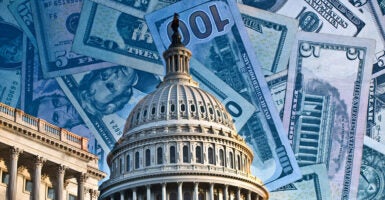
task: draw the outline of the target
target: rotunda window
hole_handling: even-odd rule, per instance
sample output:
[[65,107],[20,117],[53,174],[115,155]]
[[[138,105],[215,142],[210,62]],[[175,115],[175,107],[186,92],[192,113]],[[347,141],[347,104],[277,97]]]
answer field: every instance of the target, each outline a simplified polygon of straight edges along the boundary
[[189,161],[189,155],[188,157],[189,153],[189,150],[187,149],[189,149],[187,145],[184,145],[183,148],[183,161],[184,163],[188,163]]
[[193,104],[191,104],[190,109],[192,112],[195,112],[195,105]]
[[224,153],[223,149],[220,149],[219,152],[219,157],[220,161],[219,161],[221,166],[224,166]]
[[183,196],[183,199],[186,200],[191,200],[191,193],[189,192],[185,192]]
[[174,112],[175,110],[175,105],[173,104],[172,103],[170,108],[171,112]]
[[119,161],[119,169],[121,174],[123,174],[124,170],[123,163],[123,158],[120,158]]
[[196,163],[202,163],[202,154],[201,147],[199,146],[197,146],[195,150],[196,152],[195,151],[196,155]]
[[208,158],[209,164],[214,164],[214,154],[213,149],[214,148],[210,147],[208,149]]
[[144,119],[147,115],[147,109],[145,109],[143,115]]
[[130,155],[127,155],[126,158],[126,170],[127,172],[130,171]]
[[151,114],[154,115],[155,114],[156,108],[154,106],[151,111]]
[[210,114],[214,114],[212,107],[209,107],[209,112]]
[[200,107],[200,111],[201,113],[205,113],[205,108],[202,104]]
[[163,151],[162,147],[158,147],[157,150],[157,164],[163,164]]
[[170,195],[169,200],[177,200],[177,194],[175,192],[171,192]]
[[230,168],[234,169],[232,168],[234,168],[234,163],[233,158],[234,160],[233,155],[233,153],[231,152],[229,152],[229,163],[230,161],[229,165],[230,163]]
[[145,162],[146,160],[145,164],[146,162],[146,166],[150,166],[151,160],[151,153],[150,149],[146,149],[146,155],[145,155],[146,157]]
[[237,169],[240,170],[241,164],[241,159],[239,154],[237,157],[237,162],[238,160],[237,165]]
[[176,163],[176,155],[174,154],[176,154],[175,150],[175,146],[170,146],[170,163]]
[[185,104],[181,104],[181,111],[185,111],[186,107],[185,109]]
[[161,113],[164,113],[165,111],[165,106],[163,104],[161,107]]
[[136,152],[135,155],[135,169],[138,169],[139,167],[139,152]]

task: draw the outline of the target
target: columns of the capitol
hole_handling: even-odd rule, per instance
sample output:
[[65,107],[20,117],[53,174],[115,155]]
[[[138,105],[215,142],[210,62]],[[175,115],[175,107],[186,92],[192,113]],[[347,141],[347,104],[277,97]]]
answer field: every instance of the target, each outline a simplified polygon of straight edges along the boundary
[[124,191],[120,191],[120,200],[124,200],[125,194],[124,196]]
[[196,182],[194,184],[194,200],[198,200],[198,184],[200,183]]
[[212,200],[214,200],[214,183],[210,183],[210,184],[209,199]]
[[224,193],[223,191],[224,195],[224,200],[228,200],[229,199],[228,192],[228,185],[225,185],[224,188]]
[[63,194],[64,180],[64,176],[66,167],[64,165],[60,165],[58,166],[57,175],[56,191],[55,195],[56,193],[56,200],[63,200]]
[[11,147],[10,150],[10,154],[9,173],[8,194],[8,199],[11,200],[16,200],[16,196],[17,190],[16,191],[17,181],[17,164],[20,152],[21,154],[22,152],[22,150],[18,148],[14,147]]
[[237,192],[237,200],[238,200],[242,199],[240,197],[241,195],[240,194],[241,188],[238,187]]
[[248,191],[248,193],[247,200],[251,200],[251,191]]
[[133,188],[132,191],[132,200],[137,200],[137,197],[136,188]]
[[87,178],[87,175],[85,173],[81,173],[77,178],[78,188],[77,194],[78,200],[84,200],[84,184]]
[[147,200],[150,200],[151,198],[151,185],[147,185],[147,189],[146,187],[147,191]]
[[166,200],[167,199],[166,196],[166,183],[162,183],[162,200]]
[[43,164],[43,162],[46,160],[40,156],[36,155],[35,157],[34,170],[33,184],[32,199],[35,200],[40,200],[40,194],[41,176],[41,172]]
[[178,200],[183,200],[183,194],[182,190],[183,182],[178,182]]

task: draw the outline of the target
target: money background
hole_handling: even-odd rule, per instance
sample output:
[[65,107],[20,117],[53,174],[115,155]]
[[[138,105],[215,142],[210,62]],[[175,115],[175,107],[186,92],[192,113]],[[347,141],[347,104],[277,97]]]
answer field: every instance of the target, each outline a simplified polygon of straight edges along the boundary
[[[125,119],[134,105],[146,94],[150,93],[161,80],[163,75],[160,71],[162,52],[155,52],[156,47],[145,21],[144,16],[178,1],[139,1],[135,4],[122,5],[117,1],[112,0],[102,1],[56,1],[0,0],[0,78],[0,102],[22,109],[26,112],[44,119],[53,124],[66,128],[75,133],[89,138],[89,150],[99,156],[100,169],[107,172],[106,155],[121,135]],[[384,47],[385,1],[333,0],[314,1],[310,0],[289,0],[261,1],[237,0],[237,3],[251,7],[241,10],[257,58],[263,64],[262,69],[279,114],[283,117],[285,94],[287,82],[287,68],[296,32],[301,31],[349,36],[351,41],[358,37],[375,39],[376,46],[373,57],[373,69],[367,105],[367,120],[357,122],[366,127],[365,135],[379,145],[385,146],[385,102],[384,97],[385,55]],[[365,189],[367,180],[365,173],[371,163],[365,161],[365,167],[361,168],[359,180],[359,194],[356,199],[377,199],[384,196],[385,186],[383,178],[372,187]],[[91,4],[95,7],[103,7],[106,16],[97,18],[95,29],[102,25],[103,29],[92,30],[95,35],[85,38],[87,30],[79,20],[96,13],[82,10],[83,4]],[[51,102],[43,104],[36,110],[56,110],[50,115],[30,110],[25,107],[44,98]],[[87,44],[94,49],[82,54],[72,46],[79,39],[87,39]],[[127,33],[132,37],[122,37],[117,28],[119,18],[122,23],[133,24],[133,30]],[[283,36],[278,25],[284,23],[283,16],[295,21],[294,25],[286,25],[291,32]],[[266,12],[268,17],[260,15],[260,25],[247,24],[246,16]],[[315,191],[302,198],[315,199],[324,199],[327,194],[317,195],[323,192],[332,192],[333,188],[328,188],[323,191]],[[285,191],[300,189],[300,184],[290,183],[276,190],[282,197]],[[92,89],[84,87],[93,82],[105,85],[105,92],[98,94]],[[241,96],[234,94],[227,98],[227,102],[234,101],[241,105],[250,106]],[[65,61],[68,67],[56,68],[50,71],[43,67],[44,63],[51,63],[52,58],[57,66],[61,66]],[[93,101],[81,102],[81,91],[83,87],[83,94],[94,96]],[[61,31],[51,38],[48,28],[54,26]],[[287,38],[292,37],[285,45],[276,44],[277,38]],[[78,84],[79,92],[69,91],[68,83]],[[121,93],[128,88],[132,89],[132,94],[112,94],[111,88]],[[75,126],[65,120],[69,114],[71,119],[78,118]],[[46,44],[63,45],[61,49],[47,48]],[[279,60],[277,67],[267,66],[271,60]],[[245,113],[239,120],[248,120],[253,115]],[[99,101],[107,96],[112,97],[110,102]],[[121,49],[129,49],[132,54],[126,55]],[[124,98],[123,102],[115,103],[115,98]],[[121,63],[127,56],[131,56],[129,62]],[[114,55],[106,59],[105,52]],[[61,17],[60,24],[53,21]],[[220,90],[223,85],[215,85]],[[371,168],[379,168],[377,163]],[[145,63],[152,66],[146,69]],[[268,47],[272,47],[267,51],[262,50]],[[364,156],[372,152],[365,151]],[[383,151],[372,156],[379,156]],[[206,89],[215,91],[214,87]],[[104,125],[98,128],[96,124]],[[107,16],[114,15],[114,19]],[[243,121],[240,126],[247,123]],[[325,175],[324,171],[318,173]],[[104,37],[99,37],[98,32]]]

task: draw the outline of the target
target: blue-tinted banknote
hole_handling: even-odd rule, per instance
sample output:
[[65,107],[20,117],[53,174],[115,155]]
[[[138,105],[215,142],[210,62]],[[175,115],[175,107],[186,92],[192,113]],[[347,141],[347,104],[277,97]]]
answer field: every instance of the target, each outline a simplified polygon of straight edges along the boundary
[[109,7],[86,0],[83,5],[78,28],[75,37],[73,47],[73,51],[81,54],[90,56],[110,62],[148,72],[161,75],[164,75],[165,71],[161,61],[162,57],[157,50],[151,35],[143,18],[136,16],[129,12],[127,14]]
[[364,134],[366,129],[367,108],[367,102],[372,69],[373,53],[375,44],[373,40],[315,33],[299,32],[292,53],[289,65],[283,124],[288,130],[288,137],[291,143],[299,165],[303,166],[312,164],[323,163],[327,166],[333,199],[352,199],[356,198]]
[[359,8],[363,9],[367,12],[371,12],[370,13],[373,17],[377,25],[377,27],[381,34],[383,39],[385,40],[385,1],[383,0],[373,0],[367,1],[353,0],[349,0],[350,3],[355,6]]
[[373,78],[370,83],[368,103],[367,125],[366,134],[367,136],[384,145],[385,145],[385,121],[381,118],[385,117],[385,74],[382,74]]
[[[76,108],[90,129],[96,134],[95,136],[104,148],[111,149],[115,143],[121,136],[126,119],[133,108],[139,101],[143,97],[153,91],[160,82],[160,77],[157,75],[127,67],[123,66],[114,66],[114,67],[60,77],[57,80],[72,103]],[[256,108],[222,81],[215,77],[210,77],[210,71],[204,76],[199,78],[207,81],[200,86],[220,96],[220,100],[224,103],[235,121],[235,125],[242,127],[246,121],[250,118]],[[217,88],[220,84],[221,88]]]
[[263,75],[268,76],[287,69],[288,60],[291,52],[291,48],[295,38],[298,28],[298,21],[292,18],[277,14],[254,8],[254,7],[238,4],[238,7],[240,12],[249,37],[257,57],[262,67]]
[[40,57],[44,77],[48,78],[86,71],[112,66],[112,64],[86,56],[77,54],[71,51],[73,40],[78,24],[81,9],[83,2],[80,0],[76,0],[64,3],[64,1],[49,0],[45,1],[30,1],[34,23],[34,27],[36,32],[36,39]]
[[282,187],[276,190],[271,192],[269,199],[272,200],[297,200],[301,199],[312,200],[331,200],[331,194],[327,170],[325,164],[317,164],[305,166],[300,168],[302,173],[302,178],[295,182]]
[[68,99],[54,78],[44,79],[41,69],[41,66],[37,49],[28,39],[26,42],[26,50],[24,60],[22,67],[21,108],[23,110],[27,113],[37,117],[43,119],[52,124],[66,129],[78,135],[88,138],[88,149],[91,153],[98,154],[100,160],[99,163],[99,168],[108,173],[108,167],[105,160],[101,159],[107,155],[100,155],[108,153],[96,145],[97,143],[93,133],[87,127],[74,107]]
[[359,200],[379,200],[385,199],[385,146],[368,137],[365,137],[364,142],[362,163],[361,165],[359,182],[357,198]]
[[86,124],[94,134],[99,143],[104,149],[111,150],[118,139],[122,136],[124,124],[130,112],[140,99],[149,93],[155,90],[156,86],[160,83],[160,77],[151,73],[146,72],[123,66],[118,65],[112,67],[81,73],[59,77],[55,78]]
[[23,63],[24,50],[26,46],[25,45],[26,38],[24,34],[14,18],[8,9],[10,1],[6,0],[0,2],[0,70],[0,102],[4,103],[13,107],[18,107],[19,105],[21,85],[20,83],[21,79],[21,67]]
[[[256,110],[239,132],[253,149],[255,154],[252,170],[253,174],[260,178],[271,191],[301,178],[298,166],[279,117],[273,102],[267,85],[261,70],[261,66],[257,60],[252,46],[250,42],[236,3],[232,1],[185,1],[176,3],[163,9],[158,10],[145,16],[147,22],[159,52],[163,52],[170,44],[172,31],[170,26],[175,11],[180,14],[180,31],[183,38],[183,42],[187,48],[191,49],[193,54],[191,65],[192,70],[196,68],[196,63],[200,63],[247,100],[255,106]],[[202,73],[198,69],[196,73]],[[203,77],[207,75],[203,74],[199,75]]]
[[259,1],[251,0],[235,0],[239,3],[240,3],[254,7],[260,9],[272,12],[275,12],[283,6],[288,0],[257,0]]
[[284,70],[267,77],[266,76],[266,81],[269,88],[275,105],[279,113],[279,115],[281,119],[283,118],[284,106],[286,90],[287,78],[287,70]]
[[132,1],[112,0],[92,0],[93,2],[107,6],[120,11],[124,13],[132,15],[142,19],[144,19],[145,14],[147,14],[164,7],[176,2],[178,2],[181,0],[144,0],[146,1],[140,0]]
[[30,41],[34,44],[35,47],[37,47],[36,39],[35,34],[34,22],[33,20],[30,2],[30,0],[16,0],[13,2],[8,7],[10,11],[13,15],[15,19],[18,23],[20,27],[26,35]]

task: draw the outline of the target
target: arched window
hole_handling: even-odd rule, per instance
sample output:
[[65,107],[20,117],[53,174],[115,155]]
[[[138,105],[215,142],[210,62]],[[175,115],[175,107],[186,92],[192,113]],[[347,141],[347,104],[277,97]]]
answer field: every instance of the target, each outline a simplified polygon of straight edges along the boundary
[[195,151],[196,155],[196,163],[202,163],[202,157],[201,153],[202,155],[201,148],[200,146],[197,146],[195,150],[196,152]]
[[229,155],[230,168],[232,168],[233,170],[234,167],[233,154],[234,153],[230,152]]
[[138,169],[139,167],[139,152],[136,152],[135,155],[135,169]]
[[219,157],[220,161],[218,162],[220,162],[220,166],[224,166],[224,153],[223,149],[220,149],[219,152]]
[[151,160],[151,154],[150,149],[146,149],[146,166],[150,166]]
[[208,158],[209,164],[214,164],[214,154],[213,149],[214,148],[210,147],[208,149]]
[[183,200],[191,200],[191,193],[189,192],[185,192],[183,195]]
[[123,158],[120,158],[119,163],[119,169],[121,174],[123,174],[124,170],[123,165]]
[[183,147],[183,161],[184,163],[188,163],[189,161],[189,155],[188,157],[189,153],[188,147],[189,146],[185,145]]
[[240,170],[241,164],[241,159],[239,154],[237,157],[237,169]]
[[176,163],[175,148],[175,146],[170,146],[170,163]]
[[126,170],[127,172],[130,171],[130,155],[127,155],[126,158]]
[[157,164],[163,164],[163,152],[162,147],[158,147],[157,150]]
[[177,194],[175,192],[171,192],[170,195],[169,200],[177,200]]

